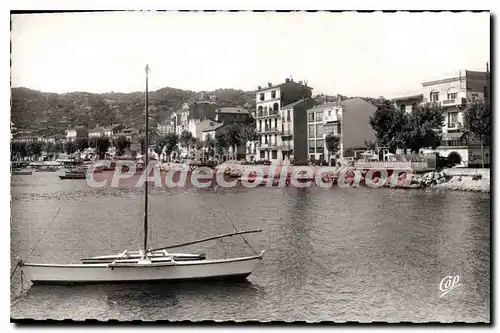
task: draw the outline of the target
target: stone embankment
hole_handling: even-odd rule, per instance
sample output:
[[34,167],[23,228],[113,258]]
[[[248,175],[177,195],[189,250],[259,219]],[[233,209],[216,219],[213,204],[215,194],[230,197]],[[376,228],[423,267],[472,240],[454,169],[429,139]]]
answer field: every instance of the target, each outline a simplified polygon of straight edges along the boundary
[[412,184],[416,184],[422,187],[440,188],[445,189],[461,191],[467,191],[489,193],[490,191],[490,175],[489,170],[481,169],[450,169],[437,172],[429,172],[422,175],[413,176]]

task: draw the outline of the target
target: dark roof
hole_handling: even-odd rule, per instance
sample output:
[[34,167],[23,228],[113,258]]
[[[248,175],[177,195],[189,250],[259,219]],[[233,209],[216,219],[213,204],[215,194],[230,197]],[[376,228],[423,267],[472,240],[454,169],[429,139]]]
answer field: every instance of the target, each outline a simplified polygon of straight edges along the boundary
[[100,132],[104,130],[104,128],[100,126],[96,126],[96,127],[90,130],[89,132],[95,132],[93,133],[97,132]]
[[204,102],[195,102],[190,106],[189,110],[189,114],[188,118],[191,119],[215,119],[215,114],[216,106],[217,105]]
[[225,125],[227,124],[221,123],[217,123],[212,126],[207,128],[208,129],[203,130],[203,132],[208,132],[216,130],[220,128]]
[[406,100],[413,99],[421,99],[423,98],[423,94],[418,94],[414,95],[402,96],[394,98],[393,97],[392,101]]
[[214,112],[219,113],[248,113],[248,111],[241,107],[221,107]]
[[302,99],[295,102],[289,104],[282,107],[281,106],[281,110],[286,109],[291,109],[300,104],[307,101],[314,101],[314,99],[310,98],[306,99]]

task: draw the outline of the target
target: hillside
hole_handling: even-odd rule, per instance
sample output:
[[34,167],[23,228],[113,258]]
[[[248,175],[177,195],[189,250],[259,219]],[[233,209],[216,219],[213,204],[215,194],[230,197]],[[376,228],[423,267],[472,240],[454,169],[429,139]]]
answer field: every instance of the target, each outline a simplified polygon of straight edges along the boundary
[[[92,129],[96,124],[107,125],[114,123],[119,123],[138,128],[142,128],[144,121],[144,92],[124,93],[110,93],[98,94],[83,92],[74,92],[63,94],[49,93],[23,88],[11,88],[11,121],[18,131],[30,131],[37,133],[49,135],[61,133],[70,126],[82,125]],[[166,87],[149,93],[149,102],[152,121],[152,126],[166,118],[170,113],[177,109],[185,102],[191,102],[197,100],[201,94],[207,98],[211,95],[216,95],[217,107],[243,105],[249,103],[253,108],[255,104],[255,93],[231,89],[220,89],[213,91],[197,92]]]

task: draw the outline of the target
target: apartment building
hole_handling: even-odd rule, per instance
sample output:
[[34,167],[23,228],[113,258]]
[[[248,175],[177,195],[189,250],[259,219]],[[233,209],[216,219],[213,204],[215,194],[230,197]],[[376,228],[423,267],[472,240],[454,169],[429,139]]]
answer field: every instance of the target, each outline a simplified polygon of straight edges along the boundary
[[[369,141],[376,142],[375,132],[372,128],[369,122],[370,118],[375,112],[377,108],[361,98],[354,98],[345,100],[338,100],[334,102],[329,102],[315,106],[307,110],[307,150],[309,159],[330,161],[342,157],[355,157],[357,152],[361,152],[366,150],[365,141]],[[326,136],[331,133],[340,137],[340,142],[338,152],[335,156],[328,151],[325,140]]]
[[280,113],[281,123],[280,134],[279,132],[281,144],[278,147],[278,153],[282,161],[293,160],[295,165],[303,165],[307,164],[308,160],[307,133],[307,110],[315,106],[317,102],[311,98],[302,99],[282,107]]
[[297,82],[287,78],[284,83],[273,85],[270,81],[266,87],[259,86],[256,92],[256,115],[255,113],[256,128],[259,138],[255,146],[256,151],[255,160],[262,160],[279,161],[284,158],[278,147],[282,146],[281,133],[280,134],[281,124],[281,114],[280,110],[284,106],[291,104],[300,100],[310,98],[312,94],[312,88],[308,86],[301,81]]
[[[438,152],[440,156],[445,157],[459,166],[468,167],[479,166],[481,162],[480,154],[481,156],[480,142],[471,135],[467,135],[464,131],[464,111],[468,103],[477,100],[484,100],[488,98],[490,89],[489,80],[489,72],[474,71],[466,70],[460,70],[455,75],[451,75],[435,80],[423,82],[418,94],[398,97],[393,99],[396,107],[409,112],[418,105],[428,103],[437,103],[443,110],[445,117],[444,125],[441,129],[442,135],[442,141],[440,146],[435,150],[423,150],[426,152]],[[485,156],[486,164],[489,164],[489,146],[485,151]]]

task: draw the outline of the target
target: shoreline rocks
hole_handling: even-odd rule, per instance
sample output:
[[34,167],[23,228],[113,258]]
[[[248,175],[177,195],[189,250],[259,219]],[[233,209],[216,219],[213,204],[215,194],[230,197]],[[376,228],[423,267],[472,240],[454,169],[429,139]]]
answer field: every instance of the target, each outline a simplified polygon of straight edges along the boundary
[[423,188],[435,188],[459,191],[490,193],[490,178],[484,178],[480,175],[475,173],[455,175],[450,175],[446,174],[446,171],[440,171],[438,172],[429,172],[422,175],[418,175],[414,176],[411,183],[420,185]]

